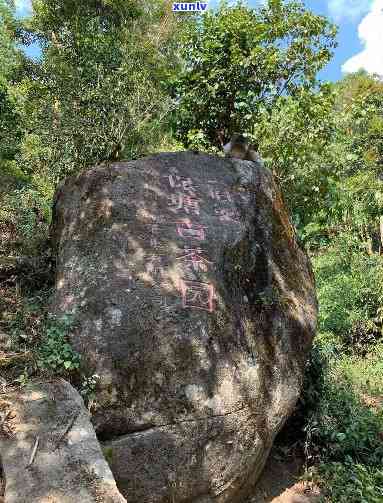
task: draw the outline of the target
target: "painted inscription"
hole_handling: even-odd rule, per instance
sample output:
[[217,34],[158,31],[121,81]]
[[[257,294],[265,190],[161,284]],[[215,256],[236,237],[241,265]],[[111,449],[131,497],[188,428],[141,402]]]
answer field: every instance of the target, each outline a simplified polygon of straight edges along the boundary
[[233,200],[232,196],[228,190],[221,190],[214,188],[210,188],[209,191],[209,196],[213,199],[217,201],[229,202],[233,202]]
[[186,193],[193,197],[196,197],[197,190],[193,184],[192,180],[189,178],[182,177],[175,174],[172,174],[167,177],[171,189],[177,189],[184,193]]
[[185,254],[177,258],[177,260],[182,261],[187,267],[191,267],[194,271],[199,272],[207,272],[212,262],[208,260],[204,257],[205,252],[200,248],[190,248],[184,247]]
[[195,239],[199,241],[204,241],[206,237],[206,233],[205,231],[207,227],[200,224],[193,223],[190,219],[184,219],[177,222],[176,225],[177,234],[181,237],[185,239]]
[[189,214],[200,215],[200,202],[199,198],[193,197],[189,195],[184,195],[180,193],[176,194],[171,194],[169,197],[169,201],[168,205],[173,211],[178,212],[182,210]]
[[203,310],[207,311],[211,313],[214,311],[214,304],[215,294],[213,285],[209,283],[198,282],[194,281],[187,281],[182,279],[180,282],[180,289],[182,296],[182,304],[184,308],[197,309]]
[[[180,279],[178,287],[183,309],[202,310],[211,313],[215,310],[216,291],[213,284],[206,279],[206,274],[214,270],[214,263],[209,257],[203,244],[206,240],[209,230],[207,226],[201,224],[199,220],[203,206],[204,201],[197,183],[190,177],[181,176],[176,167],[170,167],[169,174],[162,177],[165,181],[168,193],[167,198],[167,205],[170,211],[177,215],[175,222],[175,232],[177,237],[182,243],[182,249],[176,258],[176,262],[181,265],[185,276]],[[207,180],[208,197],[214,202],[214,214],[221,224],[239,224],[240,218],[238,211],[233,204],[235,200],[234,194],[216,180]],[[156,281],[160,279],[162,271],[162,257],[154,254],[149,257],[146,266],[146,271]],[[166,223],[162,215],[150,227],[150,246],[154,249],[159,247],[160,223]],[[172,309],[166,297],[162,297],[161,304],[161,309],[168,311]],[[246,196],[237,192],[235,194],[244,200]]]
[[[206,238],[207,227],[193,219],[200,216],[202,200],[197,186],[193,180],[189,177],[180,176],[176,167],[170,168],[171,174],[167,177],[168,187],[171,191],[168,204],[171,210],[179,214],[185,213],[186,218],[179,219],[176,223],[176,230],[177,236],[183,241],[183,253],[176,260],[181,263],[185,271],[190,273],[203,274],[213,267],[213,262],[207,257],[206,252],[197,242],[203,242]],[[198,309],[210,312],[214,312],[214,297],[215,299],[214,287],[210,282],[196,281],[192,281],[182,278],[179,285],[182,301],[182,305],[184,309]]]

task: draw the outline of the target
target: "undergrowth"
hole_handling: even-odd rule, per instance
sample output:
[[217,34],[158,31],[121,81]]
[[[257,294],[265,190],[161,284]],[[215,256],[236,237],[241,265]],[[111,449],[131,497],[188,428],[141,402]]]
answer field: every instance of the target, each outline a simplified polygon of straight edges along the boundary
[[37,350],[37,363],[39,367],[52,373],[62,375],[71,371],[79,370],[80,364],[80,356],[72,347],[68,341],[67,334],[70,329],[73,325],[73,320],[71,316],[66,315],[59,317],[49,316],[45,322],[44,331],[41,342]]
[[383,501],[383,398],[382,394],[383,370],[381,357],[383,349],[383,343],[370,347],[369,353],[365,357],[343,354],[329,345],[328,336],[323,338],[319,337],[315,347],[305,389],[306,409],[305,430],[306,434],[305,451],[308,465],[305,477],[319,484],[323,492],[322,501],[336,503],[377,503]]

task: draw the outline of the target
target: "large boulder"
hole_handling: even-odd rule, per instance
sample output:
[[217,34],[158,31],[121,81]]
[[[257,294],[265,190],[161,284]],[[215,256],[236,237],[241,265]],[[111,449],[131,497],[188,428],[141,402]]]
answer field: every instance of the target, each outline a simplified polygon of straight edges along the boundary
[[317,309],[313,277],[308,257],[299,246],[279,191],[270,172],[259,163],[224,159],[214,156],[180,152],[160,154],[140,160],[97,167],[67,180],[58,190],[55,200],[52,237],[57,251],[57,278],[54,308],[56,313],[72,313],[76,321],[69,336],[73,346],[81,354],[84,371],[100,376],[93,420],[120,489],[131,503],[241,501],[263,468],[274,439],[293,409],[300,391],[306,358],[315,332]]
[[[0,398],[0,415],[2,426],[0,433],[0,464],[3,468],[6,483],[4,503],[127,503],[119,492],[110,469],[104,457],[81,396],[69,383],[63,380],[42,383],[34,382],[24,389],[17,389],[2,394]],[[1,480],[0,482],[0,501],[1,499]]]

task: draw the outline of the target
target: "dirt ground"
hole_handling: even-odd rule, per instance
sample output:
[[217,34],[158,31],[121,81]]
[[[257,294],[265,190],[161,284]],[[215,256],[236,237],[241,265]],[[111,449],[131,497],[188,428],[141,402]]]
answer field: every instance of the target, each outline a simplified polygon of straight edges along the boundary
[[253,496],[245,503],[319,503],[320,495],[319,489],[308,484],[298,481],[299,476],[303,473],[303,460],[299,458],[288,458],[283,460],[273,451],[257,484]]

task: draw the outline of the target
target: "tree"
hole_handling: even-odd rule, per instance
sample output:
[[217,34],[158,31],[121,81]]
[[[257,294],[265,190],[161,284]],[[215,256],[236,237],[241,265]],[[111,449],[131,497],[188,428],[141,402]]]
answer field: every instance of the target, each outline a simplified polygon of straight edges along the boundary
[[273,113],[259,125],[263,127],[262,150],[270,156],[270,166],[275,166],[283,184],[287,198],[303,238],[309,242],[317,242],[324,238],[328,241],[343,233],[353,236],[363,243],[370,254],[383,249],[380,234],[380,220],[383,213],[382,147],[383,141],[383,84],[373,76],[361,72],[347,77],[327,89],[327,94],[316,93],[315,100],[309,99],[311,112],[302,114],[302,99],[292,105],[273,109]]
[[323,85],[320,89],[313,91],[300,90],[293,96],[284,96],[277,99],[270,111],[265,109],[260,113],[255,129],[255,135],[259,140],[259,147],[266,164],[273,172],[280,184],[293,216],[295,224],[301,229],[305,226],[317,221],[322,212],[326,212],[326,197],[329,191],[333,179],[336,175],[334,169],[333,160],[329,155],[330,145],[336,131],[336,125],[333,111],[334,107],[335,96],[331,86]]
[[13,94],[13,85],[17,77],[18,70],[23,60],[21,52],[16,47],[16,39],[17,23],[14,17],[14,13],[11,4],[4,0],[0,0],[0,168],[4,173],[9,167],[9,163],[14,160],[16,155],[19,151],[22,134],[21,119],[17,109],[15,97]]
[[260,140],[260,149],[268,165],[278,177],[302,238],[308,243],[326,242],[342,232],[351,233],[364,243],[370,251],[382,249],[379,221],[383,211],[382,156],[383,128],[383,85],[376,77],[363,73],[346,76],[339,83],[323,86],[314,92],[303,90],[293,96],[283,96],[276,101],[271,111],[265,110],[260,116],[255,131]]
[[8,78],[15,64],[16,56],[16,52],[13,41],[13,32],[12,27],[13,21],[12,10],[5,0],[0,0],[0,83],[4,83]]
[[169,109],[170,101],[162,90],[162,81],[168,70],[170,61],[166,52],[166,45],[171,38],[172,28],[167,21],[166,8],[168,1],[152,1],[150,11],[147,3],[134,0],[34,0],[34,15],[26,22],[25,31],[31,41],[38,41],[42,49],[41,62],[32,78],[24,81],[26,115],[30,117],[29,134],[25,140],[38,146],[34,164],[28,158],[24,165],[26,170],[32,165],[34,170],[45,171],[48,177],[55,182],[66,174],[78,171],[89,165],[108,160],[115,160],[122,157],[134,157],[148,150],[162,133],[162,122]]
[[340,180],[336,202],[334,206],[336,218],[345,226],[355,231],[365,243],[370,254],[377,250],[383,251],[383,241],[380,231],[380,222],[383,211],[383,84],[380,79],[363,72],[359,72],[346,77],[335,86],[337,94],[336,112],[338,119],[338,133],[336,139],[337,144],[341,146],[343,155],[339,168]]
[[193,144],[193,138],[202,136],[206,145],[220,146],[234,132],[253,132],[260,114],[265,107],[269,111],[281,96],[297,96],[301,91],[313,89],[316,84],[316,74],[330,59],[332,50],[335,46],[335,28],[324,18],[307,11],[300,2],[285,3],[280,0],[269,0],[266,6],[259,9],[252,9],[240,2],[233,7],[222,1],[217,11],[212,10],[191,20],[181,43],[181,50],[184,60],[182,70],[171,86],[178,105],[174,120],[177,135],[186,146]]

